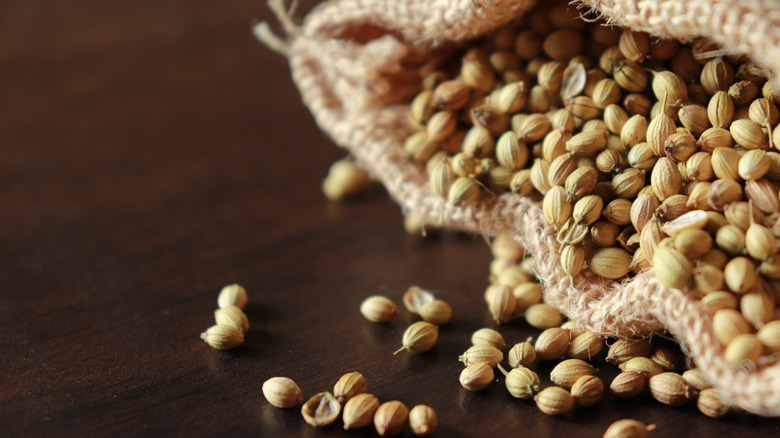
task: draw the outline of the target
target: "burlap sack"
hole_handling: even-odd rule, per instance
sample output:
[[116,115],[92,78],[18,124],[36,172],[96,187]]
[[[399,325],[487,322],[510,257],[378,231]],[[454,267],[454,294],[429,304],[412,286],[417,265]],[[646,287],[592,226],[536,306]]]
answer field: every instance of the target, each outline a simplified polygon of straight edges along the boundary
[[[295,26],[279,0],[272,0],[268,3],[277,14],[288,36],[283,40],[275,36],[264,22],[254,28],[259,39],[289,58],[292,74],[304,100],[320,127],[341,146],[346,148],[373,177],[380,181],[406,212],[414,212],[433,225],[491,235],[511,231],[538,260],[538,276],[544,286],[545,299],[587,330],[614,337],[638,337],[669,331],[729,404],[763,416],[780,416],[780,362],[776,356],[764,358],[754,369],[733,369],[724,362],[722,347],[713,334],[711,316],[685,293],[662,286],[650,269],[623,283],[606,281],[585,272],[571,286],[558,264],[558,244],[537,203],[515,194],[505,194],[469,209],[453,207],[428,189],[423,168],[405,159],[401,145],[411,130],[404,101],[420,87],[416,70],[420,62],[445,46],[486,34],[522,15],[535,0],[335,0],[322,4],[306,16],[303,26]],[[684,39],[700,36],[709,37],[726,48],[749,54],[761,66],[780,73],[780,0],[585,0],[578,8],[593,8],[612,22],[661,37]]]

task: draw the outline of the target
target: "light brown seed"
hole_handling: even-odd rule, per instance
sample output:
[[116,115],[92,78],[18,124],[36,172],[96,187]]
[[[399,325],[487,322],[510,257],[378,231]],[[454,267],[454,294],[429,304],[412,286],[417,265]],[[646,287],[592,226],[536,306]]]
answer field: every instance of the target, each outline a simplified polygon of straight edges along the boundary
[[757,273],[755,264],[749,259],[745,257],[736,257],[727,263],[724,269],[724,274],[725,282],[732,291],[739,294],[745,293],[753,287],[757,279]]
[[575,401],[572,395],[564,389],[559,387],[548,387],[537,394],[534,398],[538,408],[544,413],[550,415],[561,415],[571,411],[575,404]]
[[577,405],[585,407],[595,405],[602,398],[604,390],[604,384],[600,378],[594,376],[586,375],[576,380],[576,381],[571,388],[571,393],[574,398]]
[[425,352],[434,347],[438,339],[438,326],[423,321],[419,321],[409,326],[405,331],[402,338],[402,347],[393,354],[397,354],[405,350],[415,354]]
[[267,401],[273,406],[279,408],[290,408],[295,407],[303,403],[303,394],[299,386],[293,380],[286,377],[272,377],[264,382],[262,386],[262,392]]
[[204,332],[200,336],[207,344],[213,348],[221,350],[226,350],[235,348],[244,343],[244,334],[238,329],[231,326],[221,325],[216,325],[211,327]]
[[218,296],[217,302],[219,308],[224,308],[232,306],[238,307],[238,308],[243,310],[248,300],[248,296],[245,289],[240,284],[231,284],[222,288]]
[[366,427],[372,424],[374,416],[379,406],[379,400],[375,395],[364,393],[356,395],[348,400],[344,405],[342,414],[345,430],[351,430]]
[[611,279],[616,279],[625,276],[630,270],[632,260],[632,256],[622,249],[613,247],[611,248],[602,248],[595,251],[589,261],[589,265],[594,273],[603,277]]
[[553,383],[569,390],[579,378],[583,376],[593,376],[597,374],[598,370],[588,363],[580,359],[566,359],[555,366],[551,372],[550,377]]
[[447,324],[452,318],[453,311],[451,306],[447,303],[445,301],[436,299],[421,306],[418,312],[422,319],[433,324],[440,325]]
[[552,360],[558,358],[566,352],[570,344],[571,338],[571,334],[568,330],[557,328],[549,328],[543,331],[538,337],[534,346],[535,355],[544,360]]
[[426,405],[415,405],[409,413],[409,421],[411,430],[415,436],[428,436],[434,433],[438,425],[438,420],[437,415],[434,409]]
[[713,330],[715,335],[724,346],[728,345],[736,336],[750,332],[750,327],[749,323],[740,312],[733,309],[726,308],[715,311],[713,318]]
[[604,345],[604,340],[593,332],[584,332],[583,333],[573,338],[570,343],[568,350],[569,357],[577,359],[589,360],[601,351]]
[[384,403],[379,406],[374,416],[373,420],[376,431],[381,436],[390,436],[399,434],[403,429],[408,420],[409,412],[407,407],[400,401],[393,400]]
[[699,391],[703,391],[706,389],[711,388],[711,386],[704,378],[701,372],[698,368],[693,368],[685,371],[681,376],[694,388]]
[[562,323],[563,317],[557,309],[547,304],[539,303],[531,306],[526,310],[525,315],[526,321],[532,326],[539,329],[546,329],[559,326]]
[[526,399],[530,398],[539,391],[540,383],[538,375],[533,371],[523,366],[519,366],[505,373],[505,385],[509,393],[515,398]]
[[650,392],[654,398],[664,404],[672,406],[678,406],[686,403],[693,399],[696,394],[696,390],[687,383],[680,374],[669,372],[664,372],[651,377],[650,376],[649,383]]
[[483,328],[473,332],[471,339],[472,345],[477,346],[485,346],[485,345],[494,347],[500,350],[504,350],[506,348],[506,344],[502,335],[497,331],[487,328]]
[[639,421],[630,419],[622,419],[611,424],[603,436],[605,438],[645,438],[648,436],[648,432],[655,430],[655,424],[647,425]]
[[343,405],[346,401],[359,394],[366,393],[368,389],[367,383],[365,378],[361,373],[354,371],[342,375],[336,383],[334,387],[333,396]]
[[622,372],[615,377],[610,385],[610,392],[617,397],[622,398],[631,398],[640,394],[643,390],[647,382],[648,377],[643,373],[635,371],[629,371],[625,372]]
[[360,305],[360,312],[364,317],[370,321],[380,323],[388,322],[400,314],[400,312],[396,304],[386,297],[378,295],[367,297]]
[[459,357],[459,361],[463,362],[467,366],[477,363],[486,363],[493,367],[494,367],[503,360],[503,353],[496,348],[491,346],[482,345],[480,346],[473,346],[471,347]]
[[509,365],[514,368],[519,366],[530,367],[536,359],[536,352],[533,346],[530,342],[531,338],[530,337],[527,341],[515,344],[510,350],[507,356]]
[[761,125],[749,119],[741,119],[739,120],[734,120],[729,128],[732,137],[737,144],[748,150],[755,149],[766,149],[769,147],[767,135],[762,130]]
[[682,186],[682,178],[679,170],[672,160],[666,157],[661,157],[656,164],[651,173],[651,184],[658,199],[662,201],[666,198],[679,193]]
[[646,357],[633,357],[619,365],[620,369],[625,372],[633,371],[638,372],[650,377],[663,373],[665,370],[650,359]]
[[471,391],[477,391],[486,388],[494,380],[494,373],[493,368],[490,364],[483,362],[470,364],[460,374],[459,380],[464,389]]
[[699,393],[697,400],[697,406],[700,412],[709,417],[714,418],[719,418],[725,416],[729,411],[729,407],[723,403],[719,393],[714,389],[705,389]]
[[606,360],[611,363],[619,365],[634,357],[644,357],[649,355],[653,347],[650,342],[644,339],[633,340],[623,339],[619,339],[610,346]]
[[679,251],[671,247],[659,246],[654,250],[653,262],[656,278],[667,287],[675,289],[685,289],[691,285],[693,277],[692,276],[693,266],[689,260]]

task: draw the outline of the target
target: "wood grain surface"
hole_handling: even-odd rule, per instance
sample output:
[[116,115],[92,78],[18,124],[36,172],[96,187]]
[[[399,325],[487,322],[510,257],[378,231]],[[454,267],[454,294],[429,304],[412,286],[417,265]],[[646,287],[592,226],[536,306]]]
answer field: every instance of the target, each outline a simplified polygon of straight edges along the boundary
[[[0,425],[3,436],[373,436],[373,430],[344,432],[339,424],[317,431],[304,423],[297,410],[276,410],[265,401],[259,387],[270,376],[285,375],[296,380],[307,395],[330,388],[342,373],[359,369],[379,399],[429,404],[438,410],[441,426],[438,436],[600,436],[612,421],[627,417],[658,424],[654,436],[768,436],[779,433],[778,422],[740,414],[716,421],[699,415],[694,405],[669,409],[646,395],[625,402],[607,396],[600,404],[556,419],[541,414],[531,402],[511,399],[500,378],[485,392],[470,393],[460,388],[458,355],[467,348],[472,330],[492,325],[482,300],[491,256],[483,238],[443,233],[422,239],[403,232],[401,211],[380,188],[353,203],[327,203],[319,185],[330,163],[345,154],[320,132],[300,101],[285,61],[252,39],[251,23],[270,17],[263,1],[146,1],[123,2],[7,0],[0,3]],[[368,323],[356,310],[366,295],[381,293],[397,299],[411,283],[428,287],[454,306],[455,320],[441,329],[439,344],[429,354],[393,356],[410,315],[384,325]],[[232,352],[213,351],[198,338],[211,323],[219,287],[235,281],[245,285],[251,296],[247,311],[252,327],[243,346]],[[538,332],[517,321],[501,329],[510,343]],[[616,370],[604,365],[601,376],[609,383]],[[552,364],[537,367],[546,385]]]

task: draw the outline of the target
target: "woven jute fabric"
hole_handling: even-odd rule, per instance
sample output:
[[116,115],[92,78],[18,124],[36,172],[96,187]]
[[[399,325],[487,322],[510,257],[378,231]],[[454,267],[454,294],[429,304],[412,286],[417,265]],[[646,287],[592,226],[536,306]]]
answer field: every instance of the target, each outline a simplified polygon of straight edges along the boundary
[[[288,56],[294,81],[319,126],[339,145],[347,149],[371,175],[381,182],[406,212],[414,212],[431,225],[491,235],[510,231],[536,258],[539,278],[544,287],[545,300],[559,309],[583,328],[604,335],[627,338],[670,333],[729,404],[762,416],[780,416],[780,359],[768,356],[753,368],[732,368],[726,364],[721,346],[713,332],[711,316],[685,292],[664,287],[655,279],[652,269],[623,282],[606,281],[585,270],[571,285],[558,264],[558,243],[553,229],[545,221],[538,202],[513,194],[505,194],[468,208],[454,207],[429,190],[423,168],[405,158],[401,144],[413,129],[408,120],[408,106],[403,103],[419,89],[418,65],[446,48],[485,34],[518,18],[536,3],[532,0],[334,0],[320,5],[307,15],[301,26],[294,24],[278,0],[269,3],[278,14],[288,36],[277,38],[265,22],[254,27],[260,40]],[[728,49],[748,54],[761,66],[777,74],[780,70],[780,2],[776,0],[585,0],[571,5],[598,13],[610,22],[657,36],[689,40],[695,37],[708,37]]]

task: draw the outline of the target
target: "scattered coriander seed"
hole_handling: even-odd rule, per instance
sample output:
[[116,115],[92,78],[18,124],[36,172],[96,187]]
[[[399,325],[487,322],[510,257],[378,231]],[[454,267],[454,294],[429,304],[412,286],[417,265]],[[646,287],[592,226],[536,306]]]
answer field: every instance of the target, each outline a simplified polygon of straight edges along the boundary
[[571,388],[571,393],[574,398],[577,405],[585,407],[594,405],[602,398],[604,390],[604,383],[598,377],[587,375],[583,375],[575,381]]
[[332,423],[338,418],[341,411],[341,405],[331,393],[327,392],[322,392],[313,396],[303,404],[301,411],[304,420],[313,427],[323,427]]
[[656,428],[654,424],[648,425],[639,421],[630,419],[623,419],[615,422],[610,425],[603,436],[605,438],[646,438],[649,432],[653,431]]
[[228,326],[245,334],[249,329],[249,322],[247,316],[236,306],[229,306],[215,310],[215,320],[217,325]]
[[344,406],[342,416],[345,430],[351,430],[366,427],[372,424],[374,416],[379,406],[379,401],[377,397],[371,394],[366,393],[362,393],[356,395],[348,400]]
[[504,350],[506,348],[506,344],[502,335],[498,332],[492,329],[487,328],[483,328],[473,332],[471,339],[472,345],[477,346],[485,346],[485,345],[494,347],[500,350]]
[[645,357],[634,357],[618,365],[623,372],[634,371],[644,374],[649,377],[664,373],[665,371],[662,367],[650,359]]
[[435,346],[438,339],[438,326],[422,321],[411,324],[405,331],[402,338],[402,347],[395,352],[394,355],[399,353],[405,350],[416,354],[428,351]]
[[718,392],[714,389],[708,388],[710,389],[705,389],[700,392],[697,399],[697,407],[701,413],[712,418],[719,418],[724,416],[730,411],[729,406],[724,404]]
[[526,321],[532,326],[539,329],[545,329],[559,326],[563,321],[563,317],[558,310],[547,304],[542,303],[538,304],[531,305],[526,311],[525,314]]
[[408,420],[409,412],[408,408],[400,401],[393,400],[384,403],[379,406],[374,416],[374,425],[377,432],[380,436],[390,436],[399,434],[403,429]]
[[272,377],[264,382],[262,386],[262,392],[267,401],[273,406],[279,408],[291,408],[303,404],[303,394],[300,388],[292,379],[285,377]]
[[367,297],[360,305],[360,311],[363,316],[370,321],[380,323],[388,322],[400,314],[399,309],[393,301],[386,297],[378,295]]
[[359,394],[366,393],[368,389],[367,383],[365,378],[361,373],[354,371],[342,375],[336,383],[334,387],[333,395],[342,405],[353,397]]
[[558,387],[549,387],[544,389],[535,396],[534,399],[538,408],[544,413],[550,415],[561,415],[570,412],[575,404],[574,397],[565,389]]
[[664,372],[650,377],[649,382],[650,392],[654,398],[664,404],[672,406],[678,406],[686,403],[694,398],[696,394],[696,390],[680,375],[672,372]]
[[437,415],[434,409],[426,405],[416,405],[409,411],[409,421],[412,432],[416,436],[428,436],[434,433],[438,425]]
[[528,368],[521,366],[512,369],[508,372],[499,365],[499,370],[505,375],[505,385],[510,394],[515,398],[528,399],[538,392],[540,388],[540,383],[538,375],[533,371]]
[[570,345],[571,333],[567,330],[559,328],[550,328],[545,330],[538,336],[534,346],[535,356],[543,360],[552,360],[558,358],[566,352]]
[[483,345],[471,347],[459,357],[459,361],[463,362],[467,366],[477,363],[486,363],[493,367],[494,367],[503,360],[503,353],[495,347]]
[[483,362],[469,364],[460,374],[459,380],[464,389],[471,391],[478,391],[487,387],[494,380],[494,373],[493,368],[490,364]]
[[536,359],[536,352],[531,342],[531,338],[525,341],[514,345],[510,350],[508,354],[508,363],[512,368],[520,366],[530,367]]
[[598,373],[598,370],[591,365],[584,361],[579,359],[568,359],[561,362],[552,369],[550,377],[553,383],[567,389],[571,389],[575,382],[582,376],[593,376]]
[[219,308],[223,308],[233,306],[243,309],[248,301],[248,296],[244,288],[237,284],[231,284],[222,288],[219,294],[217,302]]
[[419,308],[418,312],[423,319],[424,320],[433,324],[440,325],[450,322],[452,315],[452,308],[449,304],[442,300],[437,299],[423,305]]
[[643,373],[635,371],[623,371],[615,377],[610,385],[610,392],[617,397],[622,398],[631,398],[640,394],[645,387],[648,379],[646,375]]
[[200,337],[210,346],[213,348],[221,350],[226,350],[235,348],[244,343],[244,335],[241,331],[230,326],[222,325],[215,325],[206,330]]

